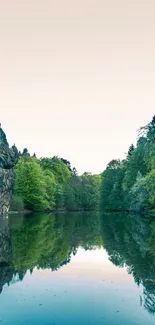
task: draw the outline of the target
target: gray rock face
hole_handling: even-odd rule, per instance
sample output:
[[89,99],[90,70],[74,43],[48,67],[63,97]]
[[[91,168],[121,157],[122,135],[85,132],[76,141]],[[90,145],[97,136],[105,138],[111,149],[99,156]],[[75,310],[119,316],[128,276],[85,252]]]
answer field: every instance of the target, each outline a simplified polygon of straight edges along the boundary
[[15,175],[12,168],[14,167],[17,162],[18,158],[18,152],[15,146],[11,147],[10,149],[4,131],[3,131],[0,126],[0,216],[4,216],[7,215],[10,205],[11,196],[15,178]]

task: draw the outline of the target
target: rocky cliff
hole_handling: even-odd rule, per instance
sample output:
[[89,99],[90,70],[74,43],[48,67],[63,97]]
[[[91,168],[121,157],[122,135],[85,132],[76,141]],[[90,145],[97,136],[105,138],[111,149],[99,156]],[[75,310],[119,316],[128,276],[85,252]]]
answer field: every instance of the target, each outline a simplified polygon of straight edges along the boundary
[[13,173],[13,168],[17,162],[18,156],[18,152],[15,146],[11,147],[10,149],[4,132],[0,126],[0,216],[6,215],[8,212],[10,205],[11,195],[13,187],[15,176],[14,171]]

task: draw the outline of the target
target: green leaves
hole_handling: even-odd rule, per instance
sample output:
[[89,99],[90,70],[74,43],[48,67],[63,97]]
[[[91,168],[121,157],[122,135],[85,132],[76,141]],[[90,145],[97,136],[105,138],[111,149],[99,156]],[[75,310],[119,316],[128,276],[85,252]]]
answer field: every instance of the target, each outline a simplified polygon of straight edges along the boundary
[[70,163],[66,160],[58,157],[48,158],[43,158],[39,160],[35,157],[30,157],[27,149],[24,149],[25,154],[21,156],[15,169],[16,173],[16,179],[14,191],[14,195],[22,199],[24,203],[25,208],[34,211],[40,211],[58,209],[77,210],[81,209],[88,210],[94,210],[99,208],[100,204],[100,197],[101,175],[92,175],[89,173],[85,173],[81,176],[78,176],[75,168],[71,169]]
[[144,209],[149,209],[155,206],[155,179],[154,175],[155,157],[155,115],[151,122],[146,126],[140,129],[140,134],[143,134],[143,136],[139,137],[136,146],[130,145],[127,156],[125,160],[121,162],[116,160],[112,160],[108,165],[106,169],[103,173],[102,189],[101,196],[102,207],[109,210],[132,210],[141,211]]
[[[96,210],[100,205],[103,209],[112,210],[132,210],[141,211],[145,209],[149,209],[155,206],[155,140],[155,115],[151,122],[144,127],[140,129],[143,136],[139,136],[136,147],[132,144],[129,148],[126,159],[122,161],[114,159],[110,161],[102,175],[92,175],[88,173],[78,176],[75,168],[72,168],[70,162],[66,159],[55,156],[51,158],[42,158],[38,160],[35,155],[31,157],[27,149],[25,148],[16,167],[16,180],[14,194],[22,198],[26,208],[35,211],[59,209],[76,210]],[[14,146],[13,152],[18,152]]]
[[122,182],[124,175],[124,163],[119,161],[120,160],[113,160],[108,164],[107,168],[103,174],[101,192],[101,205],[103,209],[113,210],[117,210],[123,209],[123,196],[122,192],[123,192],[122,186]]
[[49,209],[50,207],[46,190],[46,179],[40,166],[36,160],[37,159],[31,158],[25,161],[22,157],[18,163],[15,169],[16,173],[16,179],[15,184],[14,193],[22,198],[24,202],[25,207],[28,209],[35,211],[39,211]]
[[145,181],[146,179],[146,184],[145,186],[148,192],[148,196],[149,202],[151,205],[153,209],[155,206],[155,169],[152,169],[147,175]]

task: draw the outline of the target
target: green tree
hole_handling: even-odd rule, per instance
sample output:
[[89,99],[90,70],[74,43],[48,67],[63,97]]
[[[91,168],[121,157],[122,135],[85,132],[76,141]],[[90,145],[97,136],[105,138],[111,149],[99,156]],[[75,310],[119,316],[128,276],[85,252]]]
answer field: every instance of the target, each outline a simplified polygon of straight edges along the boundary
[[148,199],[150,204],[152,208],[155,208],[155,169],[152,169],[147,175],[145,179],[146,182],[144,183],[146,184],[145,187],[148,193]]
[[29,158],[31,159],[25,161],[24,158],[21,158],[18,163],[15,169],[16,175],[16,179],[15,183],[14,194],[19,196],[23,199],[25,207],[28,209],[35,211],[45,210],[50,208],[47,195],[45,178],[42,170],[36,159],[32,158]]
[[118,209],[119,210],[123,208],[123,195],[122,182],[124,175],[124,163],[119,160],[112,160],[107,166],[106,170],[103,173],[102,183],[101,190],[101,205],[103,209],[107,209],[112,210],[112,209],[116,210]]
[[80,181],[81,202],[81,206],[86,210],[94,210],[99,208],[100,203],[100,199],[101,181],[101,176],[99,175],[93,175],[89,173],[84,173],[83,175],[79,177]]
[[67,165],[61,159],[57,157],[52,157],[54,158],[44,158],[40,159],[40,166],[41,166],[43,170],[47,170],[53,173],[53,174],[55,178],[55,186],[56,184],[55,196],[56,208],[63,208],[65,205],[65,193],[67,189],[69,180],[71,177],[71,173]]
[[137,176],[136,181],[132,187],[130,192],[131,196],[130,209],[134,211],[139,211],[137,212],[143,211],[143,210],[148,208],[148,192],[146,189],[146,181],[145,177],[142,176],[140,172],[138,172]]
[[47,194],[47,198],[50,208],[51,211],[55,206],[56,202],[55,201],[56,190],[57,190],[56,182],[54,174],[50,171],[48,170],[44,170],[43,172],[45,184],[46,194]]

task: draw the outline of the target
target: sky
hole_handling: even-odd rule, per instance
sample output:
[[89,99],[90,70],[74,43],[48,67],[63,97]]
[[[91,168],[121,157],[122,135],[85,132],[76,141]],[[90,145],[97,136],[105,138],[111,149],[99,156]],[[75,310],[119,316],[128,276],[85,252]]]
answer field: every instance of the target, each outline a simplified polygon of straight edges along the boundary
[[80,174],[86,171],[94,173],[99,173],[103,171],[110,160],[124,158],[130,144],[136,141],[138,128],[148,123],[155,113],[155,4],[155,0],[105,0],[56,0],[0,0],[0,121],[11,146],[14,142],[20,150],[27,147],[31,154],[35,152],[38,157],[58,155],[69,160],[77,169]]

